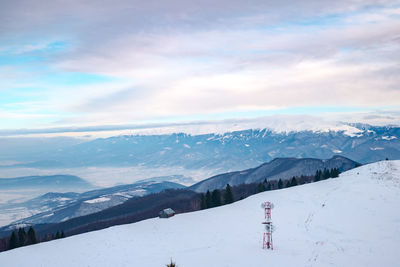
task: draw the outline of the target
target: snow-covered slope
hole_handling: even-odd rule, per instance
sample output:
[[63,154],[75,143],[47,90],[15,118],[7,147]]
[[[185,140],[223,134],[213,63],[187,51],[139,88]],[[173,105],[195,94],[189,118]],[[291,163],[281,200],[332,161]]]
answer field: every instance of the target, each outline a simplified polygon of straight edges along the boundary
[[[281,190],[261,193],[227,206],[175,216],[169,219],[150,219],[135,224],[125,225],[1,253],[0,262],[6,266],[164,266],[172,258],[180,267],[213,266],[383,266],[399,266],[400,222],[400,161],[385,161],[364,166],[344,173],[338,178]],[[275,251],[261,250],[263,210],[259,207],[262,201],[271,201],[275,203],[275,208],[272,213],[272,219],[277,228],[274,237]]]

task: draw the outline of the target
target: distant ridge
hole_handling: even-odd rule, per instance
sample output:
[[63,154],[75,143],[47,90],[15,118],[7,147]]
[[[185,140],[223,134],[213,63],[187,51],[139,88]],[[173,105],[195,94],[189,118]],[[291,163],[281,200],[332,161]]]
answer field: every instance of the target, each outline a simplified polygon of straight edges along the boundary
[[49,176],[31,176],[12,178],[0,178],[0,190],[8,190],[31,189],[38,189],[42,190],[46,189],[50,189],[53,191],[61,190],[62,192],[66,192],[66,190],[74,190],[85,191],[96,188],[92,184],[79,177],[71,175],[53,175]]
[[28,160],[24,157],[15,156],[10,158],[0,150],[0,156],[5,160],[20,162],[0,168],[19,167],[47,168],[51,167],[63,168],[97,166],[107,167],[116,167],[139,166],[148,168],[169,167],[179,166],[188,169],[206,169],[215,171],[213,174],[252,168],[278,157],[313,158],[329,158],[335,155],[339,155],[350,158],[363,164],[386,159],[400,159],[400,127],[378,127],[363,125],[356,125],[351,135],[345,131],[302,131],[276,132],[266,129],[251,129],[220,134],[212,134],[190,135],[182,133],[154,135],[140,135],[118,136],[87,141],[74,145],[67,144],[61,149],[54,149],[48,148],[46,153],[34,154]]
[[208,190],[223,189],[228,183],[232,186],[247,183],[255,183],[263,181],[265,179],[269,180],[286,179],[293,177],[291,176],[308,175],[313,175],[318,170],[337,168],[341,171],[345,171],[354,168],[359,163],[342,156],[335,156],[330,159],[324,160],[312,158],[277,158],[267,163],[265,163],[257,167],[245,170],[221,174],[202,181],[188,188],[198,192],[204,192]]
[[131,198],[140,197],[150,194],[160,192],[167,189],[181,189],[186,187],[179,184],[167,181],[159,182],[152,182],[150,181],[117,186],[93,190],[79,194],[71,192],[65,193],[57,193],[51,192],[25,202],[0,206],[0,216],[2,211],[6,212],[10,210],[22,210],[26,209],[34,215],[14,221],[9,225],[1,230],[12,228],[16,225],[25,225],[51,223],[57,223],[65,221],[69,219],[94,213],[123,203]]

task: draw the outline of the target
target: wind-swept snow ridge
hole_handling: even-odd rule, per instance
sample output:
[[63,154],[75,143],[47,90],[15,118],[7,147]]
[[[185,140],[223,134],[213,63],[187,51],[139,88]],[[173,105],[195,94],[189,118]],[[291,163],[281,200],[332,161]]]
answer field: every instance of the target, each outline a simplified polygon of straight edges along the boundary
[[[137,223],[109,228],[107,229],[0,253],[0,262],[5,266],[151,266],[164,266],[172,259],[179,267],[214,266],[384,266],[398,266],[398,247],[400,237],[400,161],[383,161],[357,168],[344,173],[338,178],[276,191],[261,193],[230,205],[176,216],[169,219],[150,219]],[[262,250],[262,228],[263,210],[259,207],[262,201],[271,201],[276,205],[272,212],[272,218],[277,229],[274,233],[274,251]]]

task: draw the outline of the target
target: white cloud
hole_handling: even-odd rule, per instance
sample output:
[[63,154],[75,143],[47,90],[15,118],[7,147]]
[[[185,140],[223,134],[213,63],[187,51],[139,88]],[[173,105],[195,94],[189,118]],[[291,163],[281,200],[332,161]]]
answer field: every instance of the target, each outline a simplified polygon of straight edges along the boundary
[[[42,106],[62,114],[54,123],[58,125],[92,125],[108,123],[127,123],[144,120],[151,120],[243,111],[266,110],[305,106],[318,106],[325,105],[371,109],[389,106],[399,108],[400,91],[398,87],[400,80],[398,63],[400,59],[400,19],[397,1],[303,1],[294,5],[289,1],[218,1],[212,5],[206,1],[201,4],[178,0],[167,3],[125,1],[96,3],[76,1],[56,4],[43,1],[40,5],[28,2],[23,10],[31,10],[27,15],[11,4],[2,4],[9,12],[0,14],[6,34],[2,42],[10,44],[5,38],[11,34],[27,39],[31,36],[35,39],[57,35],[69,40],[71,48],[46,60],[46,67],[56,71],[100,74],[118,77],[116,81],[100,84],[80,85],[46,84],[46,77],[31,84],[20,69],[16,78],[6,78],[5,86],[30,86],[43,88]],[[40,50],[40,45],[27,45],[21,46],[20,51]],[[18,72],[9,68],[10,74]],[[38,75],[28,70],[28,75]],[[13,24],[6,18],[12,18]]]

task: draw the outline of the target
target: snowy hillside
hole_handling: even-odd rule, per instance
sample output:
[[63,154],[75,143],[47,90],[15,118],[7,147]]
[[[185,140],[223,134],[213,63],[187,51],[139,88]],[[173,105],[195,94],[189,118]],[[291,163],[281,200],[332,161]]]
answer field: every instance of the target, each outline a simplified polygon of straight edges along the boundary
[[[133,224],[120,226],[0,253],[0,262],[6,266],[165,266],[172,258],[179,267],[214,266],[387,266],[398,266],[398,247],[400,237],[400,161],[384,161],[360,167],[344,173],[338,178],[281,190],[261,193],[227,206],[186,214],[178,215],[169,219],[151,219]],[[276,205],[272,213],[272,219],[277,228],[274,237],[275,250],[271,251],[261,250],[263,210],[259,207],[262,201],[271,201]]]

